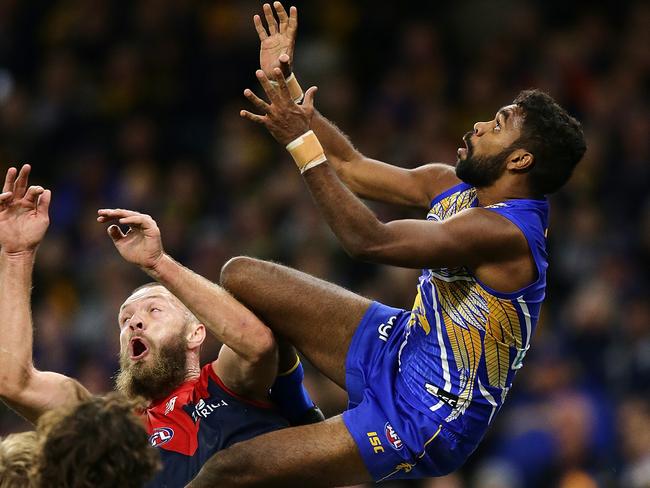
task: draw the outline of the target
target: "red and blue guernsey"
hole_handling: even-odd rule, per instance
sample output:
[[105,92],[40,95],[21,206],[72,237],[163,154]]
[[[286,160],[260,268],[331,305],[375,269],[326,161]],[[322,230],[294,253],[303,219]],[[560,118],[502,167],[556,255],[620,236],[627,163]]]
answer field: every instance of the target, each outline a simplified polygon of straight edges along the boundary
[[203,465],[213,454],[238,442],[287,426],[287,422],[271,403],[264,403],[246,399],[229,390],[215,373],[211,363],[202,368],[199,378],[183,383],[166,398],[146,410],[143,415],[151,446],[159,448],[163,467],[153,481],[147,484],[148,488],[159,487],[172,488],[183,487],[197,475]]

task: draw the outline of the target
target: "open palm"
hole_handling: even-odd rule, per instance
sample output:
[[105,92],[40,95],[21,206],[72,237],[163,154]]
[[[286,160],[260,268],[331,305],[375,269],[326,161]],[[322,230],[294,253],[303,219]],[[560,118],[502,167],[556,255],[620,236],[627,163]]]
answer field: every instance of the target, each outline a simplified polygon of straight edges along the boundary
[[274,6],[278,19],[276,19],[269,3],[263,5],[264,14],[268,28],[265,28],[259,15],[255,15],[253,19],[255,27],[261,41],[260,52],[260,66],[267,76],[271,77],[274,68],[281,67],[278,58],[283,54],[289,55],[289,68],[292,64],[297,28],[297,9],[291,6],[289,16],[280,2],[274,2]]
[[19,173],[15,168],[10,168],[7,172],[0,200],[0,246],[5,253],[16,253],[34,250],[42,240],[49,225],[49,219],[48,212],[51,195],[50,191],[40,186],[28,186],[28,179],[31,169],[30,165],[23,165]]

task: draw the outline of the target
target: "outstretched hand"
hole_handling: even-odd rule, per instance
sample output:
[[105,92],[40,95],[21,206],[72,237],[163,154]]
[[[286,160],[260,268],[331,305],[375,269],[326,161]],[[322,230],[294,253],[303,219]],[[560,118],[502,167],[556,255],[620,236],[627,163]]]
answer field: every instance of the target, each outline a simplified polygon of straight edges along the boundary
[[7,171],[0,199],[0,247],[5,254],[16,254],[34,251],[43,239],[49,225],[48,211],[52,193],[40,186],[28,186],[28,180],[31,169],[30,165],[24,164],[19,173],[16,168],[12,167]]
[[[160,231],[156,223],[151,216],[128,210],[120,209],[99,209],[97,221],[101,223],[115,222],[107,228],[107,232],[121,256],[127,261],[137,265],[146,270],[153,270],[164,255]],[[125,234],[119,225],[130,226]]]
[[[278,20],[276,19],[270,4],[264,3],[263,8],[264,16],[269,30],[265,28],[260,15],[255,15],[253,19],[254,25],[260,39],[260,67],[268,77],[271,77],[274,69],[280,67],[286,78],[291,72],[296,35],[298,23],[298,15],[296,7],[290,7],[289,16],[280,2],[276,0],[273,4]],[[282,55],[282,62],[278,61]]]
[[249,88],[244,91],[245,97],[263,114],[257,114],[244,110],[239,111],[241,116],[257,123],[263,124],[275,139],[284,145],[289,143],[309,131],[311,122],[314,112],[314,97],[318,87],[313,86],[306,91],[304,99],[301,105],[296,104],[290,94],[283,74],[280,68],[274,68],[272,76],[278,86],[273,86],[263,70],[257,70],[256,75],[267,96],[271,103],[267,103],[256,95]]

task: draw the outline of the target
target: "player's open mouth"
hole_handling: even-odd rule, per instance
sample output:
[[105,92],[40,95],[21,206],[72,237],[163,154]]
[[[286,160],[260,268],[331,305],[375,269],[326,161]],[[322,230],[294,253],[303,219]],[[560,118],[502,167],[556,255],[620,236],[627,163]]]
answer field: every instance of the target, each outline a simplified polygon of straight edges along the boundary
[[457,155],[459,159],[463,159],[466,158],[469,152],[470,147],[470,143],[467,139],[472,135],[469,132],[464,135],[462,139],[465,145],[465,147],[459,147],[457,150]]
[[133,337],[130,342],[131,353],[130,358],[132,360],[138,360],[143,358],[148,352],[148,347],[146,343],[139,337]]

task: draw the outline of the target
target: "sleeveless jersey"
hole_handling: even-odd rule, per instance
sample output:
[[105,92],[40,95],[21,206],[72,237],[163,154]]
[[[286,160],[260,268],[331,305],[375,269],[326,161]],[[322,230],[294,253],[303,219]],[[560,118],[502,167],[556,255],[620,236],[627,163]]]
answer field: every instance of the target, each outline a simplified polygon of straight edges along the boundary
[[[514,293],[500,293],[481,283],[467,267],[424,269],[419,279],[416,297],[400,348],[397,388],[411,404],[454,432],[470,440],[480,440],[503,403],[512,383],[516,370],[521,368],[524,356],[529,347],[545,293],[547,261],[546,234],[548,215],[548,200],[515,199],[484,207],[505,217],[517,226],[525,236],[537,270],[537,279],[530,285]],[[467,208],[478,206],[476,188],[462,182],[433,199],[427,220],[441,221]]]
[[150,436],[149,441],[152,446],[159,448],[163,468],[152,481],[147,484],[147,488],[159,487],[174,488],[184,486],[197,475],[204,463],[216,452],[238,442],[287,426],[287,422],[275,409],[272,405],[245,399],[229,390],[215,373],[211,363],[203,367],[199,378],[183,383],[165,399],[145,410],[143,415],[146,428]]

